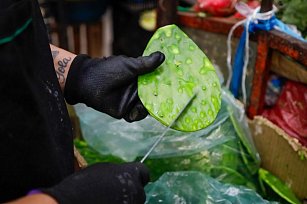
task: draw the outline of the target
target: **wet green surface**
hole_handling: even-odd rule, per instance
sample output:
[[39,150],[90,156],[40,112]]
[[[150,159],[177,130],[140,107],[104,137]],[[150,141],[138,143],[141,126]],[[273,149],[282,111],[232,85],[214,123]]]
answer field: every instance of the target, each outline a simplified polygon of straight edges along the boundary
[[151,115],[162,123],[167,126],[173,121],[195,92],[197,95],[190,105],[177,121],[172,128],[183,131],[195,131],[206,127],[214,121],[221,106],[221,90],[219,80],[216,74],[214,67],[206,56],[190,38],[175,25],[168,25],[157,30],[149,42],[143,54],[148,55],[156,51],[160,51],[164,53],[166,57],[165,62],[153,72],[139,77],[138,82],[138,91],[140,99]]

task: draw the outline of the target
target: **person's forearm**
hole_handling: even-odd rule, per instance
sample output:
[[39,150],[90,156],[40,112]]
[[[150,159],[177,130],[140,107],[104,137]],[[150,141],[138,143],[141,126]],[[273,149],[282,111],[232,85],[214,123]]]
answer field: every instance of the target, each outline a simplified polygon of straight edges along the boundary
[[66,81],[68,72],[70,68],[72,62],[76,55],[72,53],[62,49],[50,44],[50,46],[54,63],[54,66],[57,77],[62,90],[63,92],[65,85]]
[[26,196],[14,201],[8,202],[7,204],[39,204],[58,204],[56,200],[46,194],[40,193],[38,194]]

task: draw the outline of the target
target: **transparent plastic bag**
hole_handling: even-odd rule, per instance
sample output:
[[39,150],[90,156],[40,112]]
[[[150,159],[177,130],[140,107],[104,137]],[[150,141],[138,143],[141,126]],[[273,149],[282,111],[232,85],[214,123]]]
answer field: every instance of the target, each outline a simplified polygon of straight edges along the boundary
[[205,174],[199,172],[193,171],[187,171],[183,172],[168,172],[164,174],[156,181],[147,185],[145,189],[147,198],[145,204],[171,204],[169,203],[178,204],[210,204],[214,203],[227,204],[245,204],[250,203],[259,204],[263,204],[276,203],[265,200],[253,190],[246,188],[242,186],[237,186],[229,184],[225,184],[221,183]]
[[[254,183],[254,176],[259,168],[260,159],[251,139],[251,135],[249,131],[243,108],[231,95],[228,91],[222,89],[222,106],[214,123],[208,127],[202,130],[194,132],[182,132],[170,129],[162,141],[156,148],[145,162],[151,172],[151,176],[152,180],[159,178],[163,173],[171,171],[192,170],[204,172],[224,182],[247,186],[256,190],[257,186]],[[87,143],[102,155],[111,155],[119,158],[125,161],[138,161],[142,158],[165,129],[166,127],[161,124],[150,116],[140,122],[128,123],[123,120],[114,119],[104,114],[93,110],[82,105],[76,105],[75,109],[80,119],[82,134]]]

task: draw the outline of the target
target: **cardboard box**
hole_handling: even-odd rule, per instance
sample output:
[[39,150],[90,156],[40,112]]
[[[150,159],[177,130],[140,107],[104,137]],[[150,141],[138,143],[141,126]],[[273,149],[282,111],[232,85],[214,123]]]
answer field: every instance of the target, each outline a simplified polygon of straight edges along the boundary
[[307,199],[307,148],[302,146],[296,139],[291,137],[280,128],[265,118],[260,116],[256,116],[253,121],[249,121],[249,123],[255,144],[261,158],[261,166],[266,169],[286,183],[293,191],[297,196],[300,200]]

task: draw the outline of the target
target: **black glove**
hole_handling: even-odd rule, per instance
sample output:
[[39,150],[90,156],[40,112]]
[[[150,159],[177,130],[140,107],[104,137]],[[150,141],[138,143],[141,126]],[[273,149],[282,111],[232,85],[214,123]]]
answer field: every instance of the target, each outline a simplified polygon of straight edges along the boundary
[[40,190],[43,192],[55,198],[59,204],[133,204],[144,204],[146,197],[143,187],[149,182],[149,173],[147,168],[143,164],[139,163],[113,164],[109,163],[99,163],[81,170],[68,177],[52,188]]
[[151,72],[161,64],[164,60],[164,55],[160,52],[156,52],[148,56],[144,57],[132,58],[121,56],[113,56],[106,58],[91,58],[86,55],[78,55],[72,63],[70,70],[68,74],[64,92],[65,98],[68,104],[84,103],[88,106],[100,111],[108,114],[111,116],[119,119],[122,118],[129,122],[140,120],[146,117],[148,113],[138,97],[137,88],[137,79],[139,75]]

